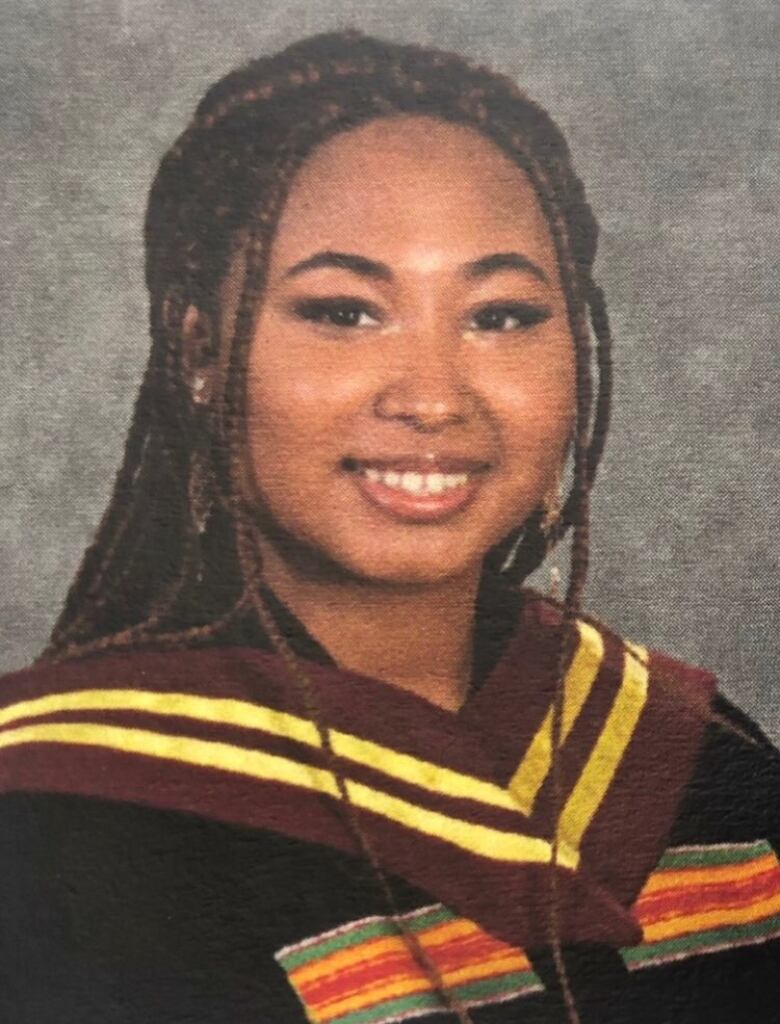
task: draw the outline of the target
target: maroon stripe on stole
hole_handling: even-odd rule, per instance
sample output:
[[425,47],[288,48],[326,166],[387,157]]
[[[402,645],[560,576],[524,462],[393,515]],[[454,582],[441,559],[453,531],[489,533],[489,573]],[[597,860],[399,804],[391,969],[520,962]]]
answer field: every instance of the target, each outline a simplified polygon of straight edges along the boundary
[[[3,706],[44,695],[83,689],[140,689],[155,692],[173,691],[247,700],[259,700],[261,677],[247,664],[241,654],[262,654],[249,649],[228,647],[166,651],[142,650],[110,653],[53,663],[42,662],[0,678],[0,701]],[[278,673],[271,672],[262,679],[263,696],[278,698]]]
[[[332,800],[297,787],[255,780],[206,768],[178,763],[166,765],[156,758],[126,755],[112,750],[41,743],[2,751],[4,789],[84,795],[204,816],[230,824],[270,830],[354,854],[359,854],[340,807]],[[528,948],[549,942],[548,905],[550,886],[543,866],[499,863],[469,853],[440,840],[406,829],[369,811],[356,811],[387,872],[399,875],[505,941]],[[604,889],[594,885],[584,873],[559,870],[560,935],[563,941],[606,942],[616,946],[637,944],[641,935],[632,917]]]
[[[552,702],[559,665],[558,629],[561,619],[560,610],[540,595],[528,590],[522,605],[518,627],[501,659],[477,692],[471,696],[458,715],[462,724],[485,738],[485,752],[490,759],[491,775],[505,786],[513,775],[521,758],[541,724]],[[454,743],[447,747],[447,754],[455,755]]]
[[664,851],[685,788],[691,775],[706,725],[716,682],[714,675],[651,651],[649,665],[649,696],[638,725],[610,788],[584,839],[582,847],[583,862],[593,865],[594,876],[607,885],[621,903],[631,905]]
[[[604,630],[600,630],[604,645],[604,656],[590,692],[569,736],[565,741],[561,751],[559,768],[564,801],[576,783],[600,734],[621,684],[623,669],[623,644],[618,638]],[[531,821],[535,828],[543,830],[544,834],[552,832],[552,812],[554,804],[554,777],[551,769],[538,795]]]
[[[211,722],[185,716],[165,715],[134,710],[89,710],[61,711],[28,719],[21,719],[0,730],[0,735],[19,726],[68,722],[121,727],[228,744],[251,751],[259,750],[321,768],[324,763],[321,750],[287,737],[252,729]],[[4,754],[0,748],[0,758]]]
[[[178,692],[253,702],[308,718],[302,698],[282,658],[258,649],[236,647],[195,649],[180,651],[145,651],[106,655],[49,665],[44,663],[3,677],[0,683],[0,706],[48,694],[81,689],[139,689],[157,692]],[[333,667],[305,662],[305,669],[315,687],[327,725],[424,759],[445,764],[457,771],[487,779],[493,778],[493,761],[490,740],[467,726],[466,720],[396,686]]]
[[[317,767],[327,767],[328,763],[321,750],[295,740],[254,729],[204,721],[183,716],[159,715],[153,713],[112,709],[108,711],[63,711],[33,718],[15,721],[9,729],[29,723],[79,722],[138,729],[228,744],[251,751],[259,750]],[[467,821],[510,832],[527,831],[527,820],[517,812],[488,805],[473,799],[451,797],[398,779],[375,768],[338,756],[335,761],[347,777],[420,806]],[[0,764],[5,753],[0,748]]]
[[[495,669],[457,713],[452,713],[398,687],[334,667],[305,662],[305,668],[315,687],[327,724],[423,759],[443,764],[455,770],[506,785],[551,703],[558,655],[556,628],[561,612],[544,598],[529,591],[521,609],[519,626]],[[308,718],[299,692],[280,656],[257,649],[235,647],[115,653],[51,665],[43,664],[3,677],[0,687],[0,703],[5,704],[46,694],[86,688],[137,688],[156,692],[175,691],[254,702]]]

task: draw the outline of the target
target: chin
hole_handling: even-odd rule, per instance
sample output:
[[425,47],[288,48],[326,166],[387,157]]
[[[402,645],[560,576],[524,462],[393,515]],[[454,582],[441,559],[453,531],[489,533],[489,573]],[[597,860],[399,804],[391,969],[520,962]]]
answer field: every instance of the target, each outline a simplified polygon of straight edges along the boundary
[[363,524],[353,516],[349,522],[318,523],[319,529],[311,529],[311,524],[290,522],[285,528],[267,513],[263,516],[262,531],[282,561],[300,577],[325,582],[348,582],[403,587],[431,586],[480,571],[484,557],[496,541],[496,536],[486,537],[474,530],[448,530],[446,535],[435,528],[417,527],[398,530],[384,530]]
[[393,565],[376,568],[371,567],[358,574],[364,581],[389,586],[402,587],[415,587],[434,586],[445,581],[458,578],[464,574],[465,568],[460,566],[456,568],[444,567],[431,567],[417,566],[413,567]]
[[366,550],[339,553],[334,560],[343,566],[352,576],[368,582],[398,586],[416,586],[433,585],[465,575],[476,565],[481,565],[483,555],[481,551],[472,555],[465,551],[438,553],[431,551],[411,550],[407,547],[402,553],[395,554],[386,548],[374,553]]

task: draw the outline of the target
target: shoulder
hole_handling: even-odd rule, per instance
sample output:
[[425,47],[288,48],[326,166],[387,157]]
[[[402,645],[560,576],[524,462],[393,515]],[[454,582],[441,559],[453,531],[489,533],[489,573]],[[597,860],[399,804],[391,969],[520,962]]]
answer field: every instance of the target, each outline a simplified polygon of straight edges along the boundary
[[[617,634],[602,623],[586,617],[593,627],[623,646],[627,657],[634,655],[645,661],[648,668],[648,688],[669,716],[678,714],[695,725],[700,734],[688,782],[684,790],[670,844],[768,841],[780,852],[780,754],[755,721],[724,695],[714,674],[706,668],[686,662],[666,652],[646,647]],[[662,719],[661,727],[665,732],[667,725]],[[676,731],[671,721],[667,729]]]
[[[615,693],[619,693],[621,676],[627,689],[634,688],[646,702],[642,711],[649,728],[644,734],[653,750],[673,756],[673,748],[695,736],[688,777],[671,841],[679,843],[768,840],[780,850],[780,755],[758,725],[719,690],[717,677],[706,668],[685,661],[669,653],[644,645],[639,638],[628,638],[595,617],[584,612],[576,619],[577,635],[574,656],[609,662]],[[526,614],[542,627],[560,626],[563,611],[561,604],[531,590],[525,592]]]
[[236,663],[241,661],[244,653],[240,647],[200,647],[178,648],[162,647],[116,648],[77,657],[37,661],[26,667],[0,675],[0,709],[27,700],[59,696],[96,688],[102,691],[134,689],[156,691],[164,688],[183,692],[200,691],[210,682],[230,673]]
[[[659,649],[645,643],[641,637],[629,637],[586,610],[578,612],[574,622],[575,630],[574,656],[587,653],[591,658],[608,659],[619,672],[632,663],[646,667],[649,685],[701,713],[707,726],[706,739],[710,754],[718,750],[723,753],[739,750],[742,761],[777,762],[780,754],[756,722],[722,693],[715,673],[704,666],[685,661],[671,652]],[[531,588],[522,588],[522,614],[526,626],[530,623],[542,630],[556,630],[563,621],[563,604]]]
[[780,755],[755,722],[719,692],[711,701],[710,716],[698,757],[679,812],[672,839],[675,843],[706,842],[746,842],[765,839],[780,852]]
[[[628,637],[587,611],[581,611],[576,615],[573,651],[573,657],[598,659],[615,674],[643,681],[655,697],[670,705],[676,703],[694,715],[708,717],[710,706],[717,692],[717,679],[711,671],[704,667],[690,663],[644,643],[640,637]],[[563,604],[528,588],[524,591],[523,613],[526,623],[532,621],[536,627],[545,630],[554,630],[560,627],[564,615]]]

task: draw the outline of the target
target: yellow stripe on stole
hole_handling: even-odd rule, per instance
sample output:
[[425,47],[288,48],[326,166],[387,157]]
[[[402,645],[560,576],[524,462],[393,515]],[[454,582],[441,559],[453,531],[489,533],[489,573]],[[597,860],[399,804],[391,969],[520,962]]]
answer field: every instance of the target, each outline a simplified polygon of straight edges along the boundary
[[[94,746],[230,772],[248,777],[285,783],[340,798],[336,782],[331,772],[275,755],[234,746],[225,743],[135,729],[89,723],[68,722],[20,726],[0,733],[0,749],[20,744],[40,742]],[[394,821],[416,832],[440,839],[464,850],[495,861],[514,863],[550,863],[552,856],[551,844],[545,840],[469,822],[427,809],[349,779],[345,779],[348,794],[354,805]],[[579,856],[565,842],[559,846],[558,864],[573,869],[578,866]]]
[[20,726],[0,733],[0,749],[28,743],[53,743],[98,747],[186,764],[216,769],[259,779],[284,783],[322,792],[337,798],[339,793],[334,777],[329,771],[276,755],[219,742],[144,730],[84,722],[63,722]]
[[515,950],[511,950],[499,955],[461,968],[446,970],[443,975],[443,980],[451,986],[455,986],[505,973],[525,971],[530,971],[530,963]]
[[399,934],[386,934],[368,941],[364,941],[357,946],[339,950],[293,969],[290,973],[297,985],[304,986],[319,982],[321,978],[337,972],[345,972],[374,959],[385,959],[388,955],[398,951],[409,952]]
[[23,718],[34,718],[64,711],[137,711],[163,715],[185,717],[216,724],[239,726],[293,739],[311,746],[319,746],[319,735],[314,722],[296,715],[236,699],[207,697],[177,692],[160,692],[132,689],[86,689],[55,694],[16,703],[0,711],[0,727]]
[[[337,997],[326,1002],[317,1004],[316,1015],[308,1018],[317,1024],[325,1024],[343,1017],[348,1013],[384,1002],[431,990],[431,980],[421,973],[407,974],[371,985],[345,997]],[[297,979],[293,973],[290,977],[297,983]]]
[[[356,805],[380,814],[412,829],[442,839],[471,852],[499,861],[522,863],[549,863],[552,858],[551,844],[543,839],[503,831],[449,817],[370,788],[360,783],[347,781],[349,796]],[[559,845],[558,864],[574,870],[579,864],[579,854],[565,842]]]
[[623,642],[625,648],[641,663],[646,666],[649,664],[649,653],[646,647],[643,646],[624,639]]
[[392,777],[408,782],[430,791],[451,797],[469,799],[514,812],[518,811],[516,802],[506,790],[496,784],[457,772],[451,769],[398,752],[361,738],[331,730],[333,748],[336,753],[357,763],[377,769]]
[[559,820],[558,835],[574,848],[579,849],[583,836],[599,808],[612,782],[636,728],[647,699],[649,675],[646,656],[642,658],[633,656],[631,652],[625,651],[623,673],[621,684],[601,732],[578,779],[569,795]]
[[743,863],[715,865],[698,868],[693,867],[673,869],[667,868],[657,869],[647,880],[638,898],[640,901],[658,892],[677,889],[686,889],[691,886],[719,886],[727,883],[738,882],[777,868],[778,861],[774,852]]
[[[0,726],[24,718],[33,718],[64,711],[134,711],[189,718],[214,724],[236,726],[291,739],[319,749],[321,745],[319,733],[314,723],[307,719],[271,708],[234,699],[205,697],[175,692],[155,692],[129,689],[115,690],[94,689],[57,694],[18,703],[0,711]],[[455,798],[466,798],[516,813],[518,806],[504,788],[492,783],[400,752],[376,743],[330,728],[331,745],[338,755],[429,791]]]
[[665,941],[690,933],[731,926],[749,924],[762,920],[780,912],[780,893],[758,903],[740,907],[721,907],[695,914],[681,915],[649,923],[643,924],[643,939],[645,943]]
[[[584,621],[576,620],[580,636],[579,643],[564,681],[564,709],[562,719],[562,741],[568,737],[591,690],[602,663],[604,655],[604,643],[600,632]],[[537,796],[551,768],[552,754],[553,709],[550,708],[509,783],[508,788],[520,810],[526,815],[531,814]]]

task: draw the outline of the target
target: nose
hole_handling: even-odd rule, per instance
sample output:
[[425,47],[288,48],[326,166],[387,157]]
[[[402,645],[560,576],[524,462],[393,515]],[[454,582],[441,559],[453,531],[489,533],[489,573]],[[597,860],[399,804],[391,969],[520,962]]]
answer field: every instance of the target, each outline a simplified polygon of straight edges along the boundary
[[459,370],[455,351],[442,351],[450,346],[413,345],[414,352],[410,363],[377,393],[374,403],[374,413],[380,419],[401,422],[422,433],[436,433],[449,427],[466,424],[474,414],[477,404],[476,396]]

